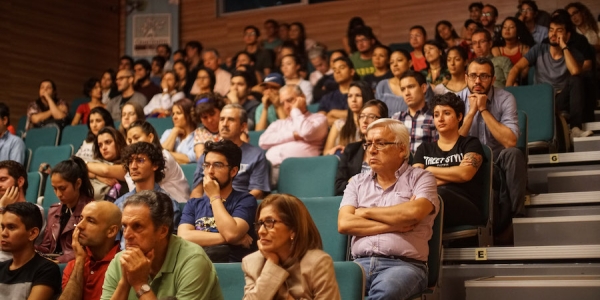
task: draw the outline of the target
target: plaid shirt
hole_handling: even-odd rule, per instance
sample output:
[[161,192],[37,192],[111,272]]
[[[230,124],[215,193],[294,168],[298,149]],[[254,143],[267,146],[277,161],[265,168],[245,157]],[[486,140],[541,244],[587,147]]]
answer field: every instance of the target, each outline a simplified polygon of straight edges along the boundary
[[396,113],[391,118],[399,120],[406,126],[410,133],[410,144],[411,152],[414,154],[420,145],[425,142],[434,142],[438,140],[438,134],[434,124],[433,114],[428,109],[427,103],[421,110],[416,111],[415,115],[411,116],[408,110]]

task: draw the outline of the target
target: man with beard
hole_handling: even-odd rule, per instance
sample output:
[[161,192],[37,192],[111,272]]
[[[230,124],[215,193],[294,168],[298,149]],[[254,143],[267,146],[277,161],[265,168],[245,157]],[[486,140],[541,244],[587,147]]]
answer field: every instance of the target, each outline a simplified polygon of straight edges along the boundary
[[568,119],[571,130],[571,138],[591,136],[593,132],[588,130],[582,131],[583,117],[585,105],[585,92],[582,77],[580,76],[584,59],[580,52],[567,45],[574,30],[571,21],[560,15],[555,15],[550,22],[550,27],[548,35],[549,43],[536,44],[520,59],[510,72],[507,81],[507,85],[512,85],[524,69],[530,66],[535,66],[534,84],[547,83],[553,86],[556,96],[556,105],[558,109],[569,113]]
[[[261,199],[270,191],[269,182],[267,161],[263,150],[257,147],[245,142],[241,139],[242,135],[247,131],[247,113],[241,105],[237,104],[228,104],[221,110],[219,122],[219,134],[222,139],[231,141],[240,148],[242,152],[242,156],[239,170],[232,182],[233,188],[238,191],[246,191],[253,195],[256,199]],[[191,198],[201,198],[204,194],[203,179],[205,175],[204,163],[205,155],[202,155],[198,161],[196,170],[194,176],[194,189],[191,194]]]
[[477,57],[468,65],[466,77],[468,89],[461,92],[457,95],[465,102],[465,114],[463,123],[458,132],[463,136],[471,136],[478,137],[482,144],[489,146],[493,152],[494,164],[494,185],[499,195],[500,216],[494,220],[496,232],[504,230],[510,223],[513,217],[523,215],[527,175],[527,169],[524,155],[516,146],[519,134],[518,118],[516,101],[513,95],[505,90],[494,87],[495,73],[493,64],[490,59],[483,57]]
[[114,240],[121,227],[121,212],[116,205],[108,201],[95,201],[86,205],[81,214],[82,218],[73,232],[72,246],[75,253],[75,259],[69,262],[63,272],[62,283],[63,291],[59,300],[98,300],[101,296],[105,273],[111,261],[120,249],[119,242]]
[[371,28],[367,26],[363,26],[365,27],[360,27],[354,30],[355,38],[354,42],[355,42],[357,50],[355,53],[351,54],[350,58],[355,68],[356,72],[361,78],[368,74],[372,74],[376,71],[372,63],[372,56],[377,40],[373,33]]
[[134,79],[135,83],[134,86],[134,90],[144,95],[147,99],[151,99],[154,95],[162,93],[162,89],[157,85],[150,79],[151,73],[151,64],[145,59],[140,59],[135,62],[134,67]]
[[480,21],[484,28],[493,36],[501,31],[500,25],[496,25],[498,15],[498,11],[496,7],[490,4],[486,4],[482,10],[481,17]]
[[242,159],[242,150],[232,140],[223,140],[218,142],[209,142],[205,144],[203,167],[204,173],[202,184],[205,195],[200,198],[192,198],[186,204],[178,230],[178,235],[184,239],[202,246],[213,263],[220,262],[240,262],[244,256],[256,250],[256,234],[252,227],[256,213],[257,205],[256,198],[247,192],[233,189],[232,180],[239,172]]
[[132,71],[127,69],[118,71],[116,79],[117,87],[120,95],[110,99],[107,103],[106,109],[109,111],[114,121],[121,121],[121,108],[129,101],[138,103],[142,107],[146,106],[148,101],[146,97],[142,94],[134,90],[134,75]]

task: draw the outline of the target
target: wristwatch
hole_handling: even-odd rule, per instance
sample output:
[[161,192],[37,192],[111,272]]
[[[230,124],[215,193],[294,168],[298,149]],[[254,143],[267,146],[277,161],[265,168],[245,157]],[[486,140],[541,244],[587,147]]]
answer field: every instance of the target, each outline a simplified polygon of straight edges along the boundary
[[137,292],[136,290],[136,296],[139,298],[144,294],[152,290],[148,284],[143,284]]

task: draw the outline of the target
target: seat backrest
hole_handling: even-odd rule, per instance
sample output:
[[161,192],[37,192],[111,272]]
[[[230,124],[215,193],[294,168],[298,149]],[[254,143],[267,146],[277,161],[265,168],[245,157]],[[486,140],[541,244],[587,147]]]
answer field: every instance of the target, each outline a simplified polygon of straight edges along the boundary
[[58,145],[72,145],[75,149],[79,149],[83,142],[86,138],[89,130],[86,124],[80,124],[73,126],[69,125],[64,128],[61,135],[60,144]]
[[544,142],[549,143],[553,141],[555,132],[554,119],[554,94],[552,86],[548,84],[541,84],[537,85],[532,85],[512,87],[506,87],[506,90],[513,94],[516,99],[518,110],[522,110],[527,114],[529,126],[528,131],[528,143],[535,142]]
[[73,149],[74,149],[72,145],[63,145],[61,146],[42,146],[37,149],[34,153],[30,163],[29,172],[37,171],[41,163],[48,163],[52,168],[58,163],[64,160],[69,159],[72,154],[73,156]]
[[347,259],[348,245],[348,235],[340,234],[337,229],[337,216],[342,198],[340,195],[335,197],[327,197],[301,198],[301,200],[306,206],[320,233],[323,244],[323,250],[329,254],[334,261],[344,261]]
[[172,118],[168,117],[166,118],[149,118],[145,120],[150,123],[155,129],[158,134],[158,138],[160,138],[164,132],[165,131],[174,127],[173,123]]
[[483,178],[482,201],[483,215],[489,225],[493,224],[492,220],[493,216],[493,195],[492,186],[493,164],[494,163],[492,150],[489,146],[482,144],[484,155],[484,160],[481,166]]
[[225,299],[242,299],[244,295],[244,289],[245,283],[244,274],[241,267],[241,263],[214,263],[215,268],[217,272],[218,277],[224,300]]
[[193,185],[194,174],[197,167],[197,164],[195,163],[192,163],[188,164],[180,165],[186,179],[190,187],[190,191],[191,190],[194,188]]
[[22,137],[24,132],[25,132],[25,128],[27,123],[27,115],[24,115],[19,118],[19,119],[16,130],[16,135],[20,137]]
[[518,112],[519,132],[520,130],[519,138],[517,142],[517,148],[519,148],[525,155],[527,158],[528,152],[528,142],[527,144],[528,136],[528,117],[526,113],[522,110],[519,110]]
[[307,106],[307,110],[311,112],[312,113],[317,113],[318,111],[319,103],[314,103],[312,104],[311,104]]
[[249,138],[249,144],[253,145],[254,146],[259,147],[259,141],[260,137],[265,130],[260,130],[258,131],[250,131],[248,132]]
[[278,186],[279,193],[286,193],[291,194],[297,197],[326,197],[335,195],[335,179],[339,160],[337,156],[331,155],[326,156],[299,158],[289,158],[284,160],[280,167]]
[[444,206],[443,199],[438,196],[440,202],[439,211],[434,221],[433,228],[433,233],[431,238],[428,243],[429,247],[428,266],[429,266],[428,281],[428,287],[432,288],[436,286],[439,276],[441,266],[442,254],[442,244],[443,222]]
[[42,195],[42,174],[39,172],[29,172],[27,178],[28,186],[25,197],[27,201],[28,202],[32,203],[37,204],[37,198]]
[[347,300],[362,300],[364,296],[365,284],[365,275],[363,269],[359,265],[354,262],[348,261],[342,262],[334,262],[334,267],[337,281],[342,299]]
[[44,146],[56,146],[58,143],[59,135],[59,131],[58,127],[54,126],[47,126],[49,127],[35,128],[29,129],[26,134],[25,143],[27,149],[31,149],[34,154],[39,147]]

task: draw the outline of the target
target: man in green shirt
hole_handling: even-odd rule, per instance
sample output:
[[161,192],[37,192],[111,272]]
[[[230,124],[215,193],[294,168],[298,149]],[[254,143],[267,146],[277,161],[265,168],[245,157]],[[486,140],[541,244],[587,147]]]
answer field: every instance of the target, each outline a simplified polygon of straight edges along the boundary
[[204,251],[201,247],[171,234],[173,226],[173,211],[171,199],[166,194],[149,190],[139,192],[126,199],[123,205],[122,224],[126,249],[116,255],[110,264],[106,272],[101,300],[116,299],[142,300],[161,299],[173,297],[180,300],[191,299],[221,300],[223,298],[214,267]]
[[372,59],[371,59],[377,40],[373,33],[371,28],[367,26],[363,27],[360,27],[354,30],[355,37],[354,41],[356,45],[358,51],[354,52],[350,57],[355,69],[356,73],[362,78],[366,75],[375,73],[375,69],[372,63]]

